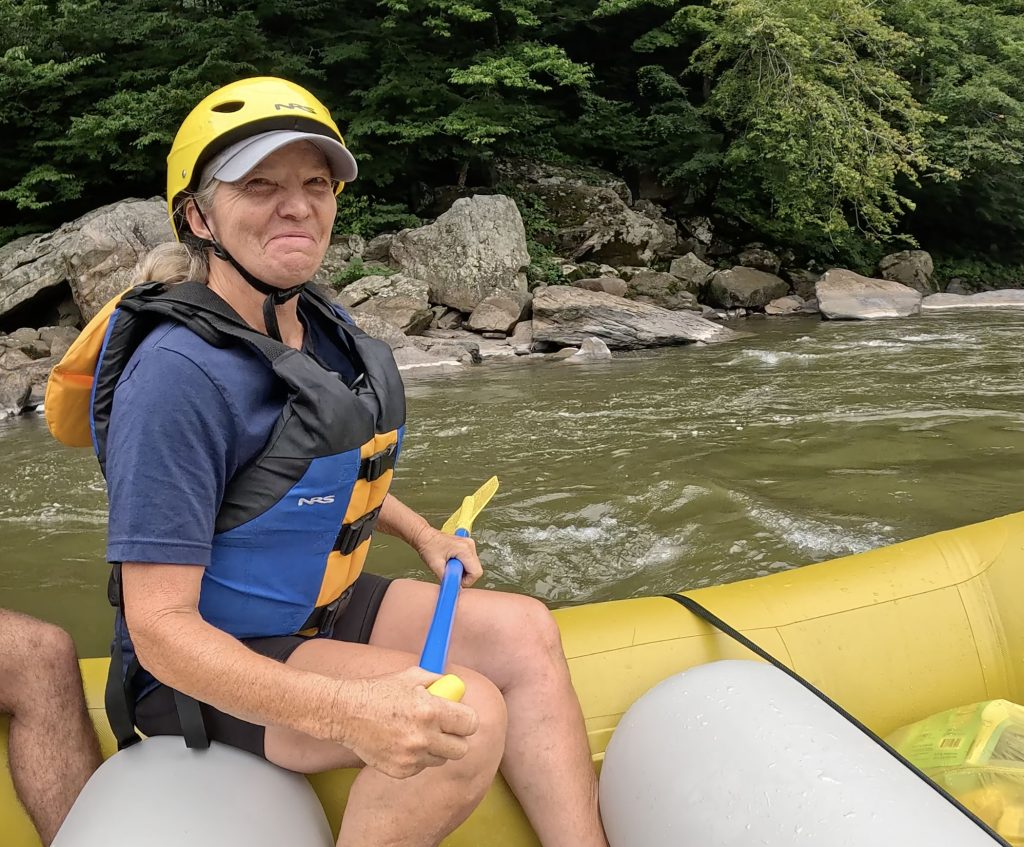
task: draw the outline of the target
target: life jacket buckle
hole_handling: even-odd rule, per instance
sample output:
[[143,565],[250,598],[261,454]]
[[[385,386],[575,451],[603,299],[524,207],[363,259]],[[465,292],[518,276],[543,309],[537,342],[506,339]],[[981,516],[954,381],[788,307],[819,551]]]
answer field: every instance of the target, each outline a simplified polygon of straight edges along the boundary
[[383,450],[368,457],[361,462],[359,477],[368,481],[373,482],[395,467],[397,452],[397,444],[392,444]]
[[[337,620],[349,605],[354,591],[354,584],[346,589],[334,600],[324,606],[315,608],[299,632],[301,635],[312,634],[319,636],[330,636],[333,632]],[[311,630],[315,630],[315,633],[307,633]]]
[[380,513],[381,507],[377,508],[348,524],[343,525],[336,539],[333,549],[343,555],[349,555],[371,536]]

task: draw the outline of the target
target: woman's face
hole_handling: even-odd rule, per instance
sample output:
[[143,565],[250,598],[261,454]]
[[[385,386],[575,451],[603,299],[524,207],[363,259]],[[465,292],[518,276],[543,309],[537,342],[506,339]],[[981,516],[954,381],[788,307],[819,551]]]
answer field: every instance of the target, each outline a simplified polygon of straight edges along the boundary
[[[337,208],[334,186],[326,159],[319,149],[307,142],[296,142],[278,149],[237,182],[220,184],[206,216],[215,237],[244,268],[261,280],[279,287],[289,287],[309,280],[319,268],[328,246]],[[206,230],[191,203],[187,213],[193,232],[203,236]]]

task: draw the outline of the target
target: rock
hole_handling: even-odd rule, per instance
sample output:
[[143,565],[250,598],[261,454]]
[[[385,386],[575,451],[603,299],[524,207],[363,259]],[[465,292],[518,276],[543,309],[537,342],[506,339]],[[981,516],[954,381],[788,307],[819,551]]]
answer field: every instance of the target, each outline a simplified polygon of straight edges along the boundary
[[693,252],[700,258],[706,255],[714,239],[713,225],[708,217],[702,216],[694,216],[680,220],[683,232],[691,238],[694,244]]
[[945,293],[967,295],[973,293],[965,287],[962,279],[954,278],[946,285]]
[[815,297],[815,286],[822,274],[809,270],[803,269],[787,269],[784,274],[791,284],[793,292],[805,300],[808,300]]
[[386,262],[389,257],[391,244],[394,239],[394,234],[389,233],[376,236],[366,243],[362,253],[363,261],[377,261]]
[[472,331],[485,333],[499,332],[506,336],[524,316],[528,309],[533,296],[528,293],[517,291],[501,291],[487,297],[474,309],[466,323],[467,328]]
[[820,314],[820,310],[817,298],[810,298],[809,300],[805,301],[801,309],[801,313],[806,314]]
[[616,265],[646,265],[658,259],[676,255],[679,238],[675,225],[663,218],[655,220],[631,208],[609,188],[600,188],[589,185],[525,185],[523,191],[539,199],[556,228],[552,235],[540,237],[544,244],[573,261],[585,259]]
[[481,362],[480,349],[480,344],[467,340],[453,340],[433,339],[419,336],[410,339],[412,346],[445,360],[453,360],[461,364],[475,364]]
[[519,158],[504,158],[495,161],[495,170],[499,180],[518,185],[556,186],[609,189],[625,204],[632,204],[633,198],[625,180],[607,171],[583,165],[563,166],[539,160],[530,160]]
[[634,276],[639,273],[650,271],[650,268],[643,266],[621,266],[616,268],[613,275],[618,277],[628,282]]
[[333,235],[328,251],[334,251],[334,255],[338,260],[347,262],[357,257],[364,257],[366,242],[360,235],[356,234]]
[[584,340],[578,351],[565,361],[572,363],[588,363],[600,361],[608,361],[612,359],[612,354],[605,342],[596,337],[591,337]]
[[586,290],[595,291],[601,291],[616,296],[622,297],[626,296],[628,286],[625,280],[618,277],[601,277],[597,278],[590,278],[577,280],[572,283],[573,286]]
[[375,315],[398,327],[407,335],[417,335],[430,327],[433,315],[425,301],[405,295],[399,295],[392,297],[380,297],[369,299],[353,309],[353,315],[361,315],[368,314]]
[[392,323],[388,320],[376,314],[353,312],[351,315],[357,326],[368,335],[388,343],[392,349],[397,349],[407,344],[409,340],[400,327]]
[[825,317],[832,319],[882,319],[912,316],[919,313],[922,298],[920,292],[894,281],[867,278],[845,269],[833,269],[824,274],[815,287],[820,310]]
[[17,347],[8,348],[0,356],[0,368],[10,371],[23,368],[33,362],[33,358]]
[[[68,347],[78,337],[79,331],[73,327],[63,326],[58,326],[54,327],[42,327],[39,331],[39,339],[52,348],[55,342],[66,343]],[[51,355],[59,355],[55,353]]]
[[666,309],[676,311],[681,310],[702,311],[694,294],[687,290],[684,282],[672,274],[654,271],[648,271],[633,277],[628,284],[627,297],[632,300],[651,304]]
[[737,258],[737,262],[741,266],[763,271],[767,273],[777,275],[781,266],[781,258],[762,244],[753,242],[742,249]]
[[347,307],[358,306],[372,299],[402,296],[421,302],[424,309],[429,308],[428,297],[429,286],[427,282],[401,273],[387,275],[377,275],[365,276],[342,289],[333,299]]
[[937,310],[983,308],[1024,308],[1024,290],[1018,289],[1000,289],[967,295],[948,293],[934,294],[923,298],[921,304],[921,310]]
[[517,356],[527,355],[533,352],[533,326],[532,321],[528,320],[516,324],[512,334],[509,338],[508,342]]
[[931,282],[934,271],[934,266],[932,258],[928,252],[921,250],[904,250],[884,257],[879,264],[880,273],[883,279],[897,282],[926,294],[933,293],[935,289]]
[[41,293],[69,282],[76,303],[86,319],[91,318],[108,300],[128,286],[135,265],[148,250],[160,243],[173,239],[163,199],[155,198],[148,200],[131,199],[102,207],[12,250],[10,245],[0,249],[0,316]]
[[399,370],[403,372],[412,371],[422,372],[441,371],[456,369],[461,369],[463,366],[457,355],[451,350],[445,352],[437,353],[422,350],[415,346],[410,345],[394,350],[394,354]]
[[765,314],[775,316],[797,314],[802,312],[806,302],[801,297],[794,295],[784,297],[773,300],[765,306]]
[[447,309],[444,314],[437,318],[436,325],[438,329],[457,329],[461,328],[464,322],[464,318],[463,313],[456,309]]
[[332,244],[328,246],[323,260],[312,280],[315,283],[335,288],[342,273],[348,268],[352,255],[347,243],[343,244]]
[[747,308],[763,307],[774,299],[786,296],[789,290],[788,284],[777,276],[766,272],[744,267],[734,267],[730,270],[715,272],[710,281],[707,296],[709,303],[726,308],[742,307]]
[[9,346],[17,346],[26,343],[40,340],[40,331],[30,327],[24,327],[15,330],[7,335],[6,339]]
[[0,372],[0,418],[18,414],[25,409],[31,394],[33,381],[25,371],[18,370],[7,372]]
[[616,297],[600,292],[592,292],[566,286],[551,286],[536,294],[533,303],[533,328],[535,342],[546,342],[564,345],[577,345],[590,336],[601,338],[611,349],[631,349],[679,344],[695,341],[725,341],[739,338],[738,334],[687,312],[672,312],[661,308]]
[[410,276],[426,280],[430,285],[430,301],[470,312],[489,295],[501,290],[526,291],[525,268],[530,261],[522,219],[513,201],[501,195],[477,196],[459,200],[432,224],[416,229],[403,231],[395,236],[390,248],[391,261]]
[[669,273],[681,280],[686,290],[698,297],[714,272],[714,268],[704,262],[691,251],[684,256],[673,260],[669,268]]
[[75,301],[69,285],[67,291],[66,295],[57,306],[58,319],[57,322],[59,326],[78,328],[84,327],[84,320],[80,309]]
[[706,305],[701,305],[701,317],[702,317],[708,320],[724,320],[728,317],[725,312]]
[[565,347],[547,355],[547,358],[551,360],[567,360],[573,358],[578,353],[580,348],[574,347]]
[[42,406],[45,398],[46,386],[46,382],[34,382],[31,388],[29,396],[25,403],[24,407],[26,410],[37,409]]

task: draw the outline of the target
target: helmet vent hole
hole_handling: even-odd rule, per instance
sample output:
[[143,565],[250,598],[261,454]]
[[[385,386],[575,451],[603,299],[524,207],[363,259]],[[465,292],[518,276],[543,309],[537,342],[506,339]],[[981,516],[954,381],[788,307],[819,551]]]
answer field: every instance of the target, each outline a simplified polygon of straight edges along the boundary
[[222,113],[229,113],[236,112],[243,108],[245,104],[243,101],[234,100],[218,104],[212,107],[212,111]]

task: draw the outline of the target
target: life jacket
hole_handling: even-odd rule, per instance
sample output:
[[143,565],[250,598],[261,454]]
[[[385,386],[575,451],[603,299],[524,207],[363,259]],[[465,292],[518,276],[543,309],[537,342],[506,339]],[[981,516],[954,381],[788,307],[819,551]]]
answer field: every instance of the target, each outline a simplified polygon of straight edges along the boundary
[[[123,292],[96,315],[49,376],[44,408],[51,433],[69,446],[92,446],[105,472],[107,435],[115,388],[134,351],[156,325],[173,319],[215,346],[245,345],[261,358],[286,387],[288,398],[262,451],[228,482],[216,519],[210,565],[204,570],[198,610],[207,622],[239,638],[293,634],[310,635],[330,632],[366,559],[372,533],[392,478],[405,424],[405,390],[389,347],[345,321],[329,302],[307,287],[299,300],[334,327],[359,375],[351,388],[309,356],[253,330],[226,303],[200,282],[174,284],[148,283]],[[121,750],[140,740],[134,730],[135,687],[140,668],[137,658],[125,664],[121,637],[115,636],[105,698],[108,720]],[[187,746],[209,746],[199,703],[176,690],[173,695]],[[123,607],[119,563],[114,563],[107,595],[113,605]]]
[[379,511],[390,486],[405,420],[405,398],[401,379],[388,344],[371,338],[341,317],[329,302],[307,287],[299,298],[333,325],[361,377],[353,389],[313,359],[250,328],[223,300],[199,282],[175,284],[150,283],[131,289],[112,301],[93,319],[50,375],[44,407],[51,431],[62,442],[76,446],[91,442],[101,466],[105,470],[107,433],[116,385],[133,352],[156,324],[174,319],[214,346],[245,345],[259,355],[286,386],[288,398],[264,448],[228,482],[216,519],[210,566],[205,569],[200,594],[199,613],[214,626],[240,638],[315,632],[362,570]]

